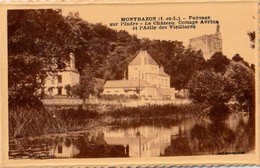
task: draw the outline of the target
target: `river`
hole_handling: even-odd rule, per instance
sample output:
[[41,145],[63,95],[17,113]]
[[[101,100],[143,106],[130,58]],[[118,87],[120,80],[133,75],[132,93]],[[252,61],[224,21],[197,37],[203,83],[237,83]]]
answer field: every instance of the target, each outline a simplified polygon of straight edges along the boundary
[[250,145],[253,137],[249,133],[249,117],[248,113],[232,113],[224,119],[220,120],[213,120],[209,117],[205,117],[197,119],[187,119],[177,122],[173,122],[165,126],[153,124],[154,125],[143,125],[136,127],[122,127],[118,125],[104,126],[94,130],[67,133],[43,136],[10,141],[9,144],[9,159],[32,159],[67,158],[93,158],[116,157],[149,157],[172,156],[198,155],[247,153],[252,151],[252,145]]

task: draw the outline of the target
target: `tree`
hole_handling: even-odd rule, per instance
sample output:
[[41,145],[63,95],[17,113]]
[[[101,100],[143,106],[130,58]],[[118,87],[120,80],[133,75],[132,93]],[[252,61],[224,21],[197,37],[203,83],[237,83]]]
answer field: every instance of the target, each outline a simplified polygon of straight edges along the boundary
[[213,54],[209,60],[207,60],[207,68],[214,71],[214,72],[221,73],[223,74],[226,70],[227,66],[230,64],[230,60],[224,55],[223,56],[222,52],[215,52],[217,53]]
[[17,101],[21,101],[24,99],[32,98],[41,95],[39,91],[42,87],[45,81],[47,75],[47,71],[53,71],[56,67],[57,60],[64,62],[69,60],[69,53],[73,44],[70,43],[70,38],[71,32],[70,28],[61,14],[61,10],[41,9],[36,10],[8,10],[8,71],[9,77],[8,82],[9,96],[9,100],[14,99]]
[[254,50],[255,46],[255,31],[251,31],[253,32],[249,32],[247,33],[249,37],[251,43],[250,44],[251,48],[253,48]]
[[176,54],[176,60],[173,60],[172,64],[171,65],[171,70],[169,74],[171,75],[172,79],[171,84],[178,89],[188,88],[187,87],[187,85],[190,79],[193,75],[195,73],[198,71],[201,71],[205,69],[206,63],[204,58],[203,57],[202,52],[198,51],[199,52],[191,50],[187,49],[186,49],[180,54]]
[[239,54],[235,54],[232,58],[232,61],[237,62],[239,62],[244,60]]
[[220,74],[207,70],[203,70],[205,71],[200,71],[194,74],[190,80],[188,84],[188,86],[190,93],[190,97],[196,102],[203,103],[205,102],[210,104],[211,105],[215,106],[220,104],[224,104],[226,102],[230,99],[229,88],[228,82],[225,77],[224,77]]
[[251,68],[246,66],[243,62],[231,62],[231,63],[226,72],[224,76],[226,77],[228,81],[230,86],[230,91],[229,89],[230,94],[234,96],[236,99],[241,105],[244,104],[248,107],[249,111],[254,111],[255,103],[255,85],[254,72]]
[[90,97],[89,96],[89,95],[94,93],[95,84],[95,80],[93,74],[93,70],[88,64],[83,71],[80,77],[80,84],[73,86],[71,89],[72,94],[76,95],[77,96],[82,99],[83,99],[83,108],[85,108],[85,99]]

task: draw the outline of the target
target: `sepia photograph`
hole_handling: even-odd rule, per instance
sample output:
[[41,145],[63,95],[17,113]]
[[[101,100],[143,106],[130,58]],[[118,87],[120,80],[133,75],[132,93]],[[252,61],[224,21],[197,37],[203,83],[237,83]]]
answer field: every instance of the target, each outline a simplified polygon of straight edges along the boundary
[[181,3],[139,4],[62,5],[44,6],[33,6],[29,8],[10,8],[6,9],[7,23],[7,75],[8,88],[6,96],[8,103],[6,105],[7,153],[3,153],[9,161],[25,160],[32,162],[38,160],[52,161],[62,159],[125,158],[168,158],[186,156],[228,156],[256,154],[256,95],[255,91],[257,58],[255,41],[257,16],[255,1],[247,2]]

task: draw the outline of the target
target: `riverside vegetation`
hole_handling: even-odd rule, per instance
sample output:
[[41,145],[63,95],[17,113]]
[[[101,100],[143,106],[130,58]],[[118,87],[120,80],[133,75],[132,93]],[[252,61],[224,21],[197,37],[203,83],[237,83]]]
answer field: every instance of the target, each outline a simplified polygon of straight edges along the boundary
[[174,105],[163,105],[165,106],[156,105],[133,107],[125,107],[117,108],[109,107],[109,111],[105,111],[101,113],[95,109],[88,109],[84,110],[80,109],[64,109],[48,110],[44,108],[34,108],[22,107],[12,108],[9,112],[9,134],[11,138],[17,138],[49,134],[69,132],[70,131],[76,131],[94,129],[103,126],[137,127],[139,126],[148,125],[166,126],[171,122],[179,122],[182,120],[189,118],[198,118],[208,116],[209,111],[206,105],[200,104]]

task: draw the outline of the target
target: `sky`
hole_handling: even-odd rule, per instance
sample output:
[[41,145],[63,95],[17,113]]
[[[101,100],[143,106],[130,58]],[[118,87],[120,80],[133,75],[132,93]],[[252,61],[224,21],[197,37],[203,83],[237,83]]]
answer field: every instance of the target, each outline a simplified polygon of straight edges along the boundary
[[[209,16],[214,20],[218,20],[219,22],[222,39],[223,52],[228,58],[232,58],[238,52],[248,63],[254,63],[256,56],[255,51],[250,46],[249,38],[246,32],[256,30],[256,18],[257,5],[253,2],[241,2],[225,3],[221,2],[217,3],[174,3],[152,4],[132,4],[124,5],[126,4],[110,5],[91,5],[69,6],[64,6],[61,8],[65,16],[70,12],[79,12],[80,17],[91,23],[101,23],[108,26],[112,23],[120,22],[122,17],[165,17],[179,16],[182,18],[192,16]],[[136,34],[139,38],[146,37],[151,39],[170,40],[175,40],[182,41],[185,47],[189,44],[189,39],[207,34],[213,34],[216,30],[216,24],[201,24],[196,26],[196,29],[184,29],[178,30],[174,29],[158,30],[133,30],[132,27],[121,26],[111,27],[112,28],[118,30],[125,30],[132,34]]]

